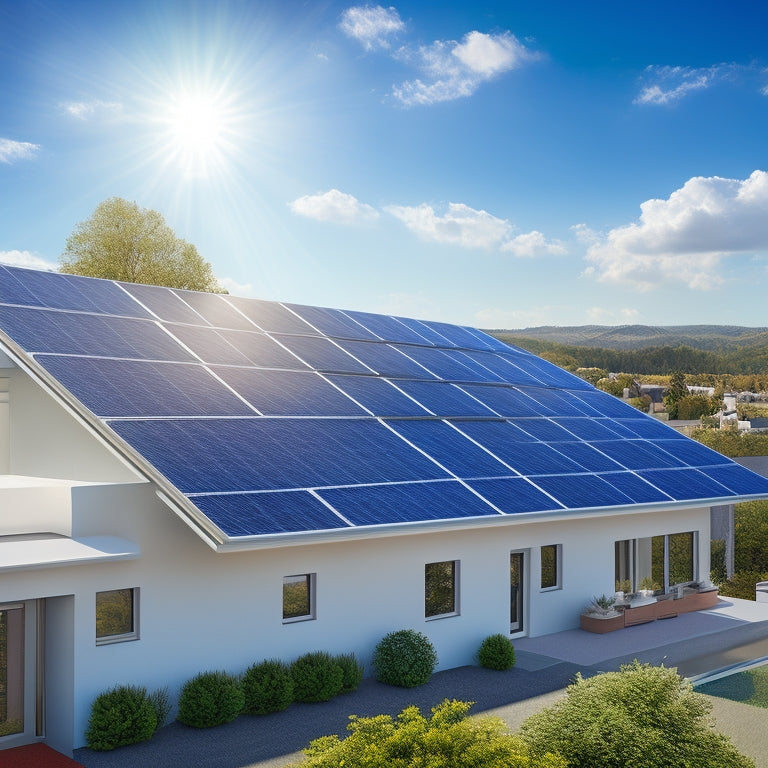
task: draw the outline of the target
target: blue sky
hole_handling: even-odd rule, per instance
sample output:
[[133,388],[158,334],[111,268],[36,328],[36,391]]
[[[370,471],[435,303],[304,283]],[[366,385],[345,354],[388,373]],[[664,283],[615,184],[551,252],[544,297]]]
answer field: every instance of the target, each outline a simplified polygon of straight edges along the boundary
[[623,3],[556,1],[399,2],[393,5],[283,0],[240,2],[0,1],[0,262],[55,267],[69,233],[105,199],[116,195],[160,211],[177,234],[195,245],[231,293],[268,299],[389,313],[494,328],[595,324],[728,324],[764,326],[768,261],[768,6],[751,0]]

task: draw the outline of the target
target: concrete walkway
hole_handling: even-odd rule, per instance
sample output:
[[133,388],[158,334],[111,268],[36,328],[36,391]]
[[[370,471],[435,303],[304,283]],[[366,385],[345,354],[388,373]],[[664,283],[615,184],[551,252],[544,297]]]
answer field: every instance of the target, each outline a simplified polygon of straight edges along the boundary
[[[768,654],[768,605],[724,598],[713,610],[687,614],[602,635],[573,630],[543,637],[514,640],[518,662],[513,669],[502,673],[471,666],[436,673],[426,685],[413,689],[394,688],[366,678],[357,691],[321,704],[294,704],[283,712],[259,717],[242,716],[232,723],[214,729],[198,730],[174,723],[161,729],[151,741],[100,754],[86,749],[75,750],[74,758],[87,768],[179,766],[186,768],[280,768],[302,759],[301,749],[317,736],[345,732],[349,715],[396,714],[413,703],[425,712],[448,697],[475,702],[471,713],[501,716],[514,731],[527,716],[559,698],[578,670],[586,676],[614,669],[637,658],[641,661],[677,667],[684,676],[696,675]],[[755,759],[758,768],[768,768],[768,711],[713,698],[715,719],[719,728],[733,739],[738,748]]]

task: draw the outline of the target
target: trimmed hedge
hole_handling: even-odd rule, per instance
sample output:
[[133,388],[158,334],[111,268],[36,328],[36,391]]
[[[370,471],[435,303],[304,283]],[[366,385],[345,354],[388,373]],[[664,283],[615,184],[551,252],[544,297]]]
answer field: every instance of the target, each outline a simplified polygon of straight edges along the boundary
[[294,686],[294,700],[301,702],[316,702],[327,701],[341,693],[344,682],[344,670],[328,652],[317,651],[305,654],[294,661],[290,668]]
[[244,711],[248,714],[265,714],[286,709],[294,701],[294,684],[290,668],[280,660],[270,659],[251,666],[244,675],[241,684],[244,696]]
[[150,739],[157,728],[157,715],[145,687],[131,686],[116,686],[97,697],[93,704],[88,726],[85,736],[87,746],[93,750],[104,751]]
[[431,642],[425,635],[414,630],[407,629],[393,632],[386,635],[376,647],[373,658],[373,665],[377,680],[387,684],[403,687],[414,687],[426,683],[430,678],[437,663],[437,655]]
[[510,669],[515,663],[515,653],[513,645],[509,638],[502,634],[496,634],[488,636],[484,639],[478,652],[478,661],[481,667],[502,671]]
[[179,703],[178,720],[187,725],[198,728],[207,728],[233,721],[242,712],[244,704],[244,695],[237,678],[222,671],[204,672],[189,681],[182,688]]
[[356,690],[362,680],[364,672],[364,668],[357,660],[352,652],[347,654],[341,654],[334,657],[336,664],[342,668],[343,673],[342,688],[341,692],[346,693]]

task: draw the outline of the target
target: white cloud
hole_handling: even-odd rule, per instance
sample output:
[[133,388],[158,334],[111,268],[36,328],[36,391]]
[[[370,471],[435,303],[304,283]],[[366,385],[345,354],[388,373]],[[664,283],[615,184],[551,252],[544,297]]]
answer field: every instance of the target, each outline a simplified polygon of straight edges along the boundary
[[413,63],[424,74],[424,79],[417,78],[393,87],[393,96],[405,106],[427,105],[469,96],[477,90],[480,85],[537,57],[509,32],[488,35],[474,30],[465,35],[462,41],[436,41],[430,46],[423,46],[413,50],[404,47],[397,54],[399,59]]
[[367,51],[376,48],[389,48],[389,42],[388,38],[403,30],[405,26],[398,13],[394,7],[385,8],[379,5],[374,6],[367,5],[350,7],[343,12],[339,26],[344,33],[360,42]]
[[228,277],[217,278],[217,282],[233,296],[248,297],[256,297],[256,292],[254,286],[250,283],[243,284],[238,282],[232,278]]
[[0,162],[6,163],[10,163],[16,160],[31,159],[40,148],[40,145],[27,142],[20,142],[4,138],[0,138]]
[[399,219],[412,231],[425,240],[471,248],[491,248],[500,246],[510,235],[512,228],[509,222],[495,217],[485,211],[473,209],[463,204],[449,203],[447,213],[440,217],[431,205],[423,204],[415,207],[397,206],[390,206],[385,209]]
[[705,68],[695,68],[676,66],[650,66],[645,69],[644,79],[649,82],[642,87],[640,92],[633,102],[637,104],[664,105],[676,102],[692,92],[708,88],[734,71],[736,65],[722,64]]
[[332,189],[324,193],[303,196],[288,204],[295,214],[316,220],[344,224],[363,224],[372,222],[379,218],[379,213],[371,206],[360,202],[353,196],[336,189]]
[[7,251],[0,251],[0,263],[7,264],[11,266],[24,267],[41,270],[54,271],[58,271],[58,265],[48,261],[28,251],[11,250]]
[[642,202],[640,220],[614,229],[587,248],[587,260],[592,264],[585,272],[604,282],[627,283],[645,291],[661,284],[682,283],[693,289],[705,290],[723,283],[722,261],[731,254],[768,252],[768,173],[757,170],[744,180],[715,177],[693,177],[665,200],[655,199]]
[[122,104],[115,102],[109,102],[97,100],[86,102],[66,102],[59,104],[62,110],[71,116],[84,121],[92,118],[109,117],[113,117],[119,114],[122,110]]
[[564,255],[568,251],[560,241],[556,240],[547,241],[544,235],[536,229],[528,233],[519,235],[504,243],[501,247],[502,251],[509,252],[518,257],[532,258],[545,255]]

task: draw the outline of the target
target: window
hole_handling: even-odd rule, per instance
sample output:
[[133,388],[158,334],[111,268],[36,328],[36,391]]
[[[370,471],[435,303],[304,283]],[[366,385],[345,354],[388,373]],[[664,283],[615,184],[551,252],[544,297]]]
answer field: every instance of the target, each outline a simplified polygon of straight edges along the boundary
[[138,589],[128,588],[106,591],[96,593],[96,644],[104,644],[138,639]]
[[315,619],[315,574],[299,574],[283,577],[283,623]]
[[425,568],[425,618],[432,618],[458,614],[457,585],[458,561],[441,561],[443,562],[426,563]]
[[616,589],[626,592],[649,589],[655,592],[667,592],[675,586],[693,583],[697,579],[696,542],[696,532],[685,532],[616,542],[615,549],[616,558],[615,567]]
[[541,547],[541,589],[556,589],[561,587],[560,576],[561,545],[546,545]]

